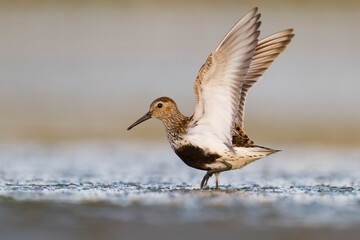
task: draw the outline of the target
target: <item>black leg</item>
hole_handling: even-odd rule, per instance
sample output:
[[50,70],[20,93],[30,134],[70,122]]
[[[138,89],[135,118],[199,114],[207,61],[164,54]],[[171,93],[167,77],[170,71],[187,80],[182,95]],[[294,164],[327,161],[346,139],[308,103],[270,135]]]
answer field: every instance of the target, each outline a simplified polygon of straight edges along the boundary
[[201,182],[201,186],[200,187],[201,189],[205,187],[207,187],[206,186],[208,182],[208,180],[214,173],[216,177],[216,189],[218,189],[218,180],[220,172],[225,171],[231,170],[232,166],[232,165],[224,161],[222,162],[225,166],[225,169],[217,170],[208,170],[204,177],[203,178]]
[[220,188],[218,186],[218,180],[220,172],[216,172],[215,174],[216,178],[216,189]]
[[203,178],[201,182],[201,189],[203,188],[207,185],[208,179],[212,176],[213,172],[214,171],[208,171]]

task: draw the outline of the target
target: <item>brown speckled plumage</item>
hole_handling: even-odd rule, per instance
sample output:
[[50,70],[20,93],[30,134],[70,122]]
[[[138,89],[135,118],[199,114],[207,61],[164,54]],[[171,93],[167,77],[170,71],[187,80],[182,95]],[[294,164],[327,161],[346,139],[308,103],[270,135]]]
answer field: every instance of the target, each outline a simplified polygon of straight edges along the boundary
[[175,147],[177,142],[183,140],[183,136],[186,132],[186,128],[190,121],[190,118],[182,115],[177,117],[174,119],[169,120],[171,121],[163,121],[163,122],[165,126],[167,138],[172,147],[174,146]]
[[254,8],[238,21],[210,55],[200,69],[194,85],[195,99],[195,112],[190,118],[181,114],[173,100],[167,97],[161,97],[154,100],[151,104],[148,112],[130,126],[128,130],[150,118],[156,118],[162,121],[165,127],[167,138],[171,146],[180,159],[187,165],[194,168],[208,171],[201,182],[201,188],[205,187],[212,174],[216,175],[216,188],[218,188],[218,178],[220,172],[239,169],[256,160],[278,151],[257,145],[245,134],[243,125],[245,100],[247,92],[262,75],[285,48],[294,35],[291,28],[272,35],[262,40],[258,41],[260,21],[260,16],[257,12],[257,8]]
[[254,144],[255,143],[251,140],[250,139],[240,127],[235,124],[235,126],[233,132],[232,139],[232,143],[234,146],[241,147],[252,147]]

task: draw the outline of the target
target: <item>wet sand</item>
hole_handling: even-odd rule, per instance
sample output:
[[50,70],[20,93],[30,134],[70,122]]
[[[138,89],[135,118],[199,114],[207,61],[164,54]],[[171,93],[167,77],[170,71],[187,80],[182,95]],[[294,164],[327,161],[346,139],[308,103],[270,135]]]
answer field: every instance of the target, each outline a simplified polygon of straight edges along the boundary
[[179,160],[167,145],[141,145],[141,150],[134,145],[115,142],[79,142],[55,145],[29,144],[0,144],[0,228],[0,239],[145,239],[182,239],[186,238],[227,239],[233,238],[250,239],[357,239],[360,232],[360,194],[359,151],[355,149],[330,149],[305,147],[301,150],[297,147],[283,146],[284,151],[256,162],[240,170],[220,174],[220,190],[213,190],[214,178],[209,181],[210,188],[199,190],[199,184],[204,172],[189,168]]

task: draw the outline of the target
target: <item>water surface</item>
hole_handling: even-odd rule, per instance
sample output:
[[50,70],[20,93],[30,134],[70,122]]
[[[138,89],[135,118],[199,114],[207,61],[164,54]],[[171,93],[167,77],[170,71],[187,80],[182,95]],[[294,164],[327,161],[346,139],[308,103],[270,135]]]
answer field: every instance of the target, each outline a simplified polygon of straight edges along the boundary
[[[360,172],[359,149],[326,149],[285,147],[284,151],[253,163],[243,169],[220,174],[220,190],[213,189],[214,179],[209,180],[210,189],[200,190],[199,185],[204,173],[190,168],[180,161],[167,145],[129,144],[114,142],[80,142],[78,143],[52,145],[30,144],[0,144],[0,237],[8,239],[15,236],[22,238],[27,235],[30,239],[47,238],[57,231],[59,239],[68,238],[90,238],[99,235],[110,238],[126,234],[135,238],[142,238],[150,233],[154,237],[166,239],[173,235],[174,231],[191,232],[196,235],[212,238],[225,231],[229,237],[236,236],[241,231],[244,236],[254,237],[268,236],[275,239],[280,234],[301,236],[301,232],[312,236],[329,237],[343,236],[346,231],[350,238],[355,237],[360,225]],[[138,226],[143,232],[136,231]],[[180,234],[175,239],[185,236]]]

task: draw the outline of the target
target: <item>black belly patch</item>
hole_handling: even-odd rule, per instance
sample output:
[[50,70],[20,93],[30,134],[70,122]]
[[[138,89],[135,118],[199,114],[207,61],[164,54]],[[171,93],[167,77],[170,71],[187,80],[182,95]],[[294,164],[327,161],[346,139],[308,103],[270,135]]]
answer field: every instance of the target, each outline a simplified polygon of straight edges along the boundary
[[210,168],[204,166],[206,164],[214,163],[217,159],[221,157],[220,155],[212,153],[207,153],[202,149],[198,147],[191,145],[185,145],[175,150],[175,152],[182,161],[189,166],[197,169],[204,170],[210,170]]

